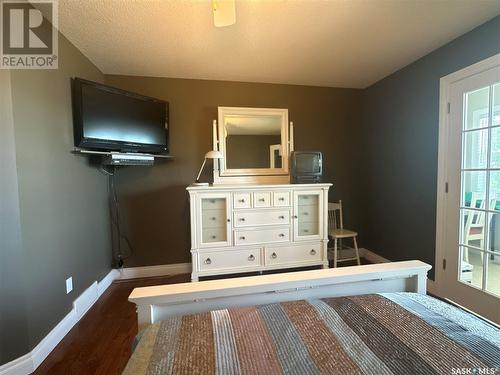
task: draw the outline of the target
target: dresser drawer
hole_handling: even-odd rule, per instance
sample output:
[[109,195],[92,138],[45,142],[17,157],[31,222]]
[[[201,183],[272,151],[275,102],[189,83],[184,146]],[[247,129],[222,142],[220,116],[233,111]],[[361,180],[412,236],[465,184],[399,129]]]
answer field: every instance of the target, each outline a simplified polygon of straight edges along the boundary
[[226,218],[226,210],[222,209],[207,209],[202,211],[202,228],[206,229],[207,228],[218,228],[223,227],[225,228],[227,223]]
[[269,247],[265,249],[265,265],[274,265],[291,263],[310,262],[319,262],[322,260],[321,255],[321,250],[319,245],[299,245],[301,246],[279,247]]
[[316,235],[316,236],[320,234],[319,222],[315,221],[317,222],[309,222],[299,223],[298,226],[298,235],[301,236],[309,236]]
[[301,222],[315,222],[319,220],[319,209],[317,205],[302,205],[298,206],[298,215]]
[[317,206],[319,202],[319,195],[315,194],[299,194],[298,197],[298,204],[299,206],[304,205],[315,205]]
[[249,193],[234,193],[233,198],[233,203],[234,209],[249,208],[251,208],[251,194]]
[[290,192],[286,191],[287,192],[274,192],[273,197],[273,205],[276,207],[285,207],[290,206]]
[[224,227],[220,227],[203,229],[202,232],[202,243],[206,244],[210,243],[225,242],[227,241],[227,230],[225,226]]
[[290,227],[288,226],[286,227],[269,229],[249,230],[235,230],[235,245],[241,245],[254,244],[267,243],[288,242],[290,239]]
[[290,225],[290,210],[263,210],[255,211],[251,211],[235,212],[234,217],[234,226],[237,227],[255,226],[266,225]]
[[221,209],[225,210],[226,208],[226,199],[224,198],[202,198],[201,201],[202,208],[203,210],[210,209]]
[[259,208],[271,207],[271,192],[255,192],[254,195],[254,207]]
[[261,257],[261,250],[257,248],[257,249],[238,250],[218,251],[213,251],[201,253],[198,254],[199,271],[226,269],[233,270],[231,269],[260,267],[263,263]]

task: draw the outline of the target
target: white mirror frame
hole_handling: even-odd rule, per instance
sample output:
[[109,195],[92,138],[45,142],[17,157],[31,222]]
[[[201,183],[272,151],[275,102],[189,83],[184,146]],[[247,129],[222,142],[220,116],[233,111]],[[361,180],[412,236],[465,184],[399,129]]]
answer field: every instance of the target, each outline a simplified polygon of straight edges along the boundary
[[[257,176],[282,176],[276,179],[284,179],[281,177],[286,176],[287,181],[289,178],[289,160],[290,150],[288,128],[288,109],[268,108],[229,107],[218,107],[218,143],[214,133],[214,149],[218,149],[224,155],[224,159],[220,161],[220,170],[214,170],[214,182],[221,182],[226,176],[228,181],[239,182],[233,177],[243,177],[242,181],[255,181]],[[253,116],[258,115],[262,116],[269,115],[280,116],[281,120],[281,149],[283,150],[282,157],[282,168],[260,168],[226,169],[226,156],[227,158],[225,139],[224,118],[228,115],[238,115],[242,116],[246,115]]]

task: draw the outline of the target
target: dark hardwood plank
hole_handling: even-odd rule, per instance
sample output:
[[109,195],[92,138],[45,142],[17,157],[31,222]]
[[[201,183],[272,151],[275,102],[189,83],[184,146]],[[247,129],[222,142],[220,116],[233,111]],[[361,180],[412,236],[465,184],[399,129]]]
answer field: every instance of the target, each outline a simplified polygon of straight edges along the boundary
[[109,375],[121,374],[131,354],[131,347],[133,339],[137,333],[137,321],[135,305],[127,301],[128,296],[135,287],[177,283],[190,281],[190,274],[167,277],[141,279],[114,282],[83,318],[71,330],[34,373],[38,375],[45,374],[56,375],[83,374],[81,375],[98,374]]

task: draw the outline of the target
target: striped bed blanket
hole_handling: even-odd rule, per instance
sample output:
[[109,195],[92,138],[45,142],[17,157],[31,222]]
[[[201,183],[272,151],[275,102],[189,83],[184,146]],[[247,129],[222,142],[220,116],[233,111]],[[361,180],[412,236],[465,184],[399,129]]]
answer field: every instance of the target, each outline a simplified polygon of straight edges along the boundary
[[287,302],[215,311],[171,318],[148,327],[144,332],[125,370],[124,374],[316,374],[487,374],[500,373],[500,329],[460,309],[428,296],[412,293],[382,293],[368,295]]

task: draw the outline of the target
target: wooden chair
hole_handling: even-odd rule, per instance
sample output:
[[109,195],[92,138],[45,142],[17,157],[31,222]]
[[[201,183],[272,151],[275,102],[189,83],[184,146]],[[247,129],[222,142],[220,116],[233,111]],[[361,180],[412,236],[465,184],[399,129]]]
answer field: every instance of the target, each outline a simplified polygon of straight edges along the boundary
[[[469,211],[465,219],[464,228],[464,239],[465,245],[478,247],[482,249],[484,244],[484,239],[485,211]],[[485,203],[484,193],[472,192],[470,207],[473,208],[484,209]],[[464,261],[468,262],[469,260],[468,248],[466,247],[464,250]],[[470,242],[473,241],[480,242],[476,245],[471,245]],[[496,205],[496,199],[494,203]]]
[[[328,230],[329,236],[333,240],[334,244],[333,249],[329,247],[329,250],[333,250],[334,266],[336,268],[338,262],[342,262],[347,261],[356,260],[358,265],[361,265],[360,260],[358,247],[356,238],[358,233],[350,230],[348,230],[343,228],[342,202],[340,199],[337,203],[328,203]],[[355,257],[353,258],[338,259],[338,241],[345,238],[352,238],[354,243]]]

